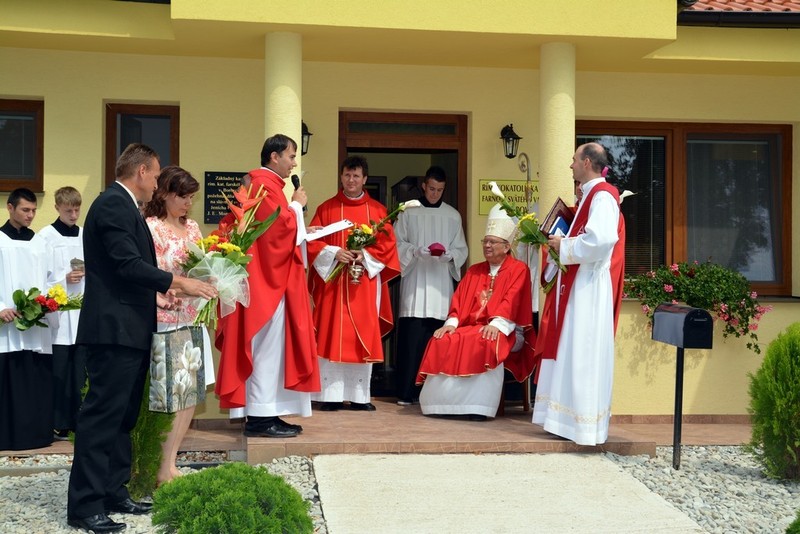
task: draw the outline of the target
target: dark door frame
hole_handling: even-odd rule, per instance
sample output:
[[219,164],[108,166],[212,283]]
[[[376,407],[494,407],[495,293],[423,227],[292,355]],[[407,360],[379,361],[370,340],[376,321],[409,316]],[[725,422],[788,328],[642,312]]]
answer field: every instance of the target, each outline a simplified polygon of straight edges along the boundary
[[[466,231],[468,226],[467,209],[467,170],[468,124],[467,115],[410,113],[339,111],[339,165],[347,157],[348,151],[368,149],[436,150],[454,150],[458,153],[457,202],[455,208],[459,211]],[[409,133],[385,133],[353,131],[351,123],[368,123],[415,124],[452,126],[452,133],[429,134]]]

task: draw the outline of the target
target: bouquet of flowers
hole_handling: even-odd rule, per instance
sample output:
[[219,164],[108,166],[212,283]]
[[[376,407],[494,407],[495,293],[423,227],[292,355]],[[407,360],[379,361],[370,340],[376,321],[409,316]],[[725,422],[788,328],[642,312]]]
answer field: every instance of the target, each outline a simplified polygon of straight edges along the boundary
[[[387,233],[384,227],[386,224],[395,220],[399,214],[409,208],[421,207],[421,203],[417,200],[412,200],[400,204],[377,223],[370,219],[369,224],[362,224],[353,228],[349,231],[346,243],[346,249],[351,250],[358,251],[376,243],[377,239],[379,233]],[[354,265],[351,274],[352,283],[357,284],[360,277],[363,272],[363,267],[359,265]],[[344,268],[344,264],[338,263],[326,280],[328,282],[335,280]]]
[[235,218],[235,223],[224,225],[196,243],[189,243],[187,247],[187,260],[182,265],[187,276],[211,282],[218,289],[219,297],[200,303],[194,325],[205,324],[213,330],[216,329],[218,317],[217,304],[223,317],[233,311],[237,301],[244,306],[249,306],[249,289],[246,266],[251,259],[247,252],[253,244],[273,223],[280,213],[280,206],[263,221],[255,220],[255,214],[261,203],[267,195],[262,186],[252,195],[252,184],[250,188],[241,187],[233,193],[238,205],[223,194]]
[[15,317],[14,324],[18,330],[24,331],[34,326],[49,327],[42,320],[47,313],[80,309],[82,304],[83,295],[68,295],[62,285],[56,284],[43,294],[38,288],[33,287],[29,291],[17,290],[12,294],[13,301],[21,317]]
[[738,272],[710,262],[702,263],[695,261],[691,263],[683,262],[660,266],[655,270],[644,273],[631,278],[625,282],[623,297],[635,298],[641,302],[643,312],[648,316],[651,327],[655,308],[660,304],[666,302],[676,303],[683,302],[690,306],[707,310],[725,323],[723,337],[730,335],[750,337],[746,347],[757,353],[761,353],[756,333],[758,322],[764,314],[773,308],[766,306],[760,306],[757,300],[757,293],[751,290],[749,281]]
[[[516,206],[512,206],[508,201],[496,183],[492,181],[488,184],[491,188],[492,193],[500,199],[499,203],[502,209],[512,218],[517,219],[517,224],[518,234],[516,240],[520,242],[533,245],[538,249],[542,245],[547,245],[548,237],[539,227],[539,223],[535,213],[526,213],[522,207]],[[560,261],[558,253],[552,248],[548,248],[548,253],[562,272],[566,272],[566,268]],[[555,277],[543,288],[546,294],[554,285]]]

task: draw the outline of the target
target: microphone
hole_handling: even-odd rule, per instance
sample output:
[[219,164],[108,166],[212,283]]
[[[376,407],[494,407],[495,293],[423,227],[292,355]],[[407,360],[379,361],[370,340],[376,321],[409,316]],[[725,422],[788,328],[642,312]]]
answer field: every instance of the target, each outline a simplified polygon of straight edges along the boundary
[[[295,191],[300,187],[300,179],[297,174],[292,174],[290,178]],[[307,206],[303,206],[303,212],[307,212]]]

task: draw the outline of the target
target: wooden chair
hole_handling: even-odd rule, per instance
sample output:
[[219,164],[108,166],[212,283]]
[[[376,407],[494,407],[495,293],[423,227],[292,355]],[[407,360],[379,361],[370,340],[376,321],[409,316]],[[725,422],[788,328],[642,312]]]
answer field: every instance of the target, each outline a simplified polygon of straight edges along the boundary
[[[523,397],[520,403],[524,413],[531,411],[530,390],[530,376],[522,383],[522,395]],[[512,377],[505,380],[502,389],[500,401],[497,412],[496,417],[501,417],[505,415],[506,393],[506,387],[508,384],[517,383]]]

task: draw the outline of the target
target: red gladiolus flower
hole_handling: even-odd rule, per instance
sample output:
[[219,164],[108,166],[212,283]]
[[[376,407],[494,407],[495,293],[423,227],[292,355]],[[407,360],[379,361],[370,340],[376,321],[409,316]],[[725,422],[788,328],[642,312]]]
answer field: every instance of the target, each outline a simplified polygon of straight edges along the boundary
[[58,310],[58,303],[53,299],[47,299],[46,304],[47,308],[52,312],[54,312]]
[[39,304],[45,306],[47,305],[47,300],[45,296],[40,294],[41,295],[37,296],[34,300]]

